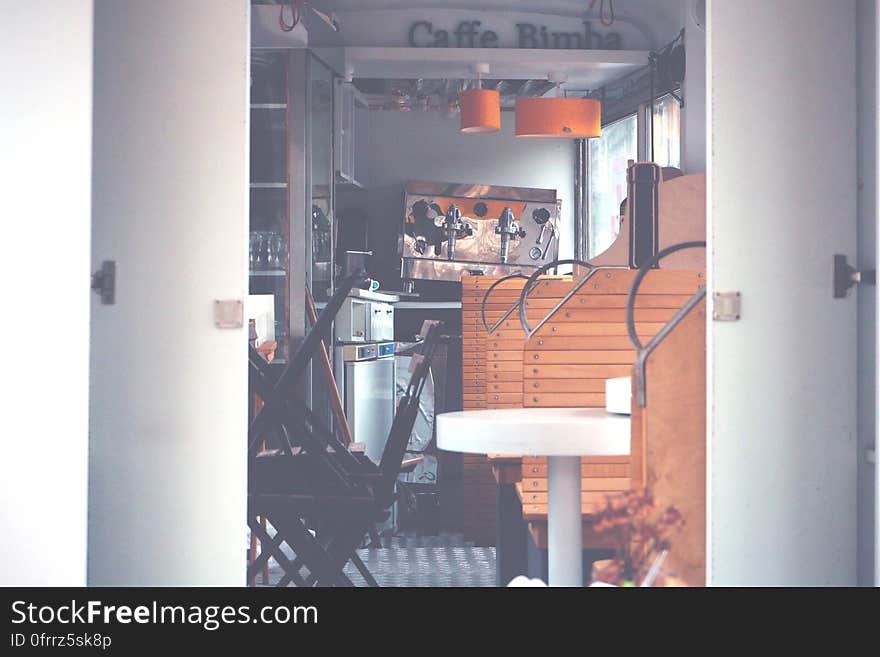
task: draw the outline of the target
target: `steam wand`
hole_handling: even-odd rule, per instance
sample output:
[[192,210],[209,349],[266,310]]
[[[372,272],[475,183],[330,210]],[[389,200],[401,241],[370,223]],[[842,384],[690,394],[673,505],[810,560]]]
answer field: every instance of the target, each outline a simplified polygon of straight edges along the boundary
[[526,231],[518,226],[511,208],[506,207],[502,212],[495,227],[495,234],[501,235],[501,250],[500,252],[501,262],[506,264],[509,256],[509,241],[526,237]]
[[456,241],[460,238],[473,236],[473,228],[469,223],[462,221],[462,214],[459,208],[455,204],[451,204],[448,209],[445,216],[445,220],[443,224],[447,239],[447,254],[448,260],[455,260]]

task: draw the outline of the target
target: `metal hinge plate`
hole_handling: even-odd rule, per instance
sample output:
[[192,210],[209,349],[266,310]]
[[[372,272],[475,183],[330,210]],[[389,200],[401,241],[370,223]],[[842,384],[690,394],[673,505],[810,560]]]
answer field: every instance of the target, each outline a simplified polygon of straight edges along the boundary
[[221,329],[236,329],[244,327],[244,313],[243,302],[237,298],[230,300],[215,300],[214,305],[214,323],[216,328]]
[[738,291],[730,292],[715,292],[713,295],[713,320],[718,321],[738,321],[741,317],[741,293]]

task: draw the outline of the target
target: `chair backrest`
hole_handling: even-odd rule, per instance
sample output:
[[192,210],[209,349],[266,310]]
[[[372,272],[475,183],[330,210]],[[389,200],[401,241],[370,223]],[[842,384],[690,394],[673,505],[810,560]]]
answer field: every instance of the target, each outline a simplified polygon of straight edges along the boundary
[[[280,446],[284,457],[293,457],[298,447],[308,456],[314,458],[316,469],[325,470],[340,483],[349,488],[357,485],[351,480],[350,473],[361,469],[362,464],[310,408],[302,399],[291,396],[263,435],[268,439],[274,439],[275,443]],[[261,396],[267,394],[272,390],[279,374],[251,345],[249,349],[249,368],[252,391]],[[249,460],[251,464],[257,456],[256,452],[249,452]]]
[[387,507],[393,502],[395,485],[419,410],[419,402],[441,332],[442,322],[436,321],[425,321],[421,333],[423,339],[420,345],[420,353],[413,355],[412,359],[410,379],[407,388],[398,405],[379,465],[381,477],[375,488],[376,500],[382,507]]
[[[294,390],[306,370],[308,364],[321,348],[321,342],[329,337],[332,324],[343,303],[353,288],[367,288],[368,283],[363,273],[351,275],[342,281],[312,327],[300,343],[292,357],[271,388],[262,395],[264,403],[263,407],[250,424],[248,435],[250,454],[257,452],[265,433],[273,430]],[[268,378],[263,378],[264,383],[268,384]],[[251,363],[253,367],[253,357]]]

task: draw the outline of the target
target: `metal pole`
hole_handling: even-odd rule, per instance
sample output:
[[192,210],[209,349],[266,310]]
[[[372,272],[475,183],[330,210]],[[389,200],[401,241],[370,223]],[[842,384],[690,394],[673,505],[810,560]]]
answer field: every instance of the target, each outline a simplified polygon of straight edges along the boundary
[[580,469],[581,459],[577,456],[549,456],[548,461],[548,577],[550,586],[565,587],[579,587],[583,585],[581,518],[581,488]]
[[589,206],[589,189],[588,178],[589,174],[588,143],[585,139],[574,140],[575,157],[574,204],[574,259],[579,260],[588,260],[590,255],[589,238],[591,232]]

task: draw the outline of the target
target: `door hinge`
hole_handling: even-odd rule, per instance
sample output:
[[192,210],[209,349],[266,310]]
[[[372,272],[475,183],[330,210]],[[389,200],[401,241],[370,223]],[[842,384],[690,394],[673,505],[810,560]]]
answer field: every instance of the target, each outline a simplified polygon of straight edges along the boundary
[[837,254],[833,256],[833,298],[845,298],[850,288],[857,284],[876,285],[876,270],[868,270],[860,271],[848,264],[846,255]]
[[116,261],[103,261],[101,268],[92,274],[91,283],[91,290],[95,292],[99,295],[103,305],[115,305],[115,293]]

